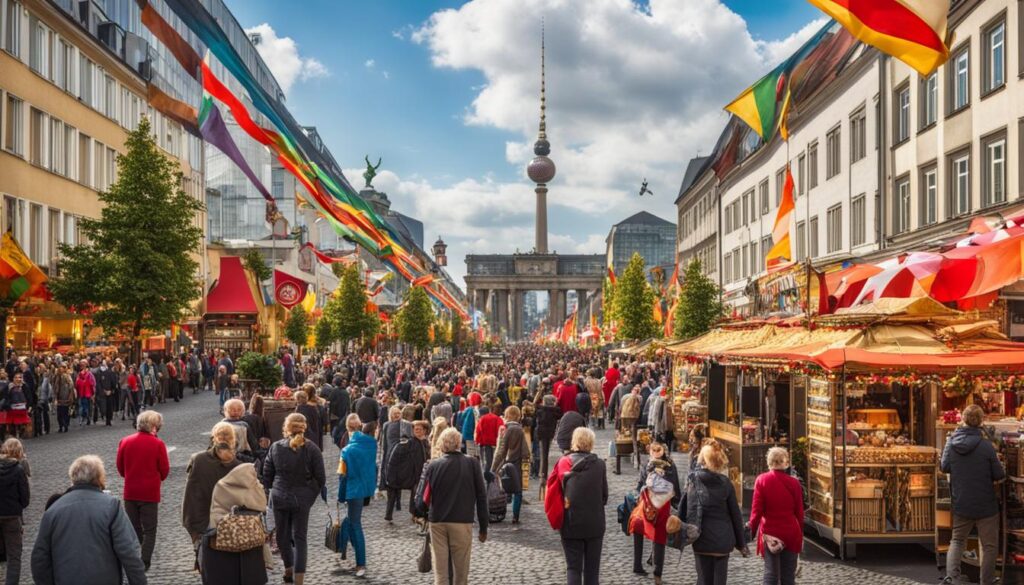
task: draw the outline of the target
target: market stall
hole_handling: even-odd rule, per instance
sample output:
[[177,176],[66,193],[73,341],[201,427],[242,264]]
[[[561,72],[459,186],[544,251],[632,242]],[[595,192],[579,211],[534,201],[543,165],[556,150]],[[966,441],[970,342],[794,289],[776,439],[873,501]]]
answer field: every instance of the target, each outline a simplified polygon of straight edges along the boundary
[[795,461],[806,460],[802,470],[809,494],[808,524],[824,537],[840,545],[841,555],[854,554],[857,542],[912,542],[935,546],[948,516],[948,488],[935,466],[947,432],[943,414],[970,401],[989,403],[995,420],[1006,412],[1008,396],[996,394],[999,382],[1024,369],[1024,344],[1010,342],[998,332],[995,322],[977,320],[927,299],[884,299],[806,323],[795,319],[733,325],[668,349],[690,360],[705,363],[708,372],[710,433],[729,448],[733,484],[740,500],[749,503],[754,477],[764,470],[764,452],[774,444],[791,448]]

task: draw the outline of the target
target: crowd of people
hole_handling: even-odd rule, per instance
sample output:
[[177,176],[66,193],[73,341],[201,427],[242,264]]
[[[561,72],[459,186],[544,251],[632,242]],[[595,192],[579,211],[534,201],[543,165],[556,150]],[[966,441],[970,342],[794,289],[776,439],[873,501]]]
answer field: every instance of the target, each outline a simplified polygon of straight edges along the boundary
[[[479,363],[470,355],[440,361],[389,355],[321,355],[298,365],[287,352],[281,354],[286,383],[272,393],[276,405],[287,405],[288,414],[272,422],[264,394],[243,395],[229,356],[184,355],[161,374],[161,364],[148,358],[136,369],[119,361],[49,358],[12,364],[0,391],[5,400],[26,398],[26,416],[35,416],[55,399],[60,432],[68,432],[69,407],[77,402],[81,424],[90,424],[97,410],[108,424],[119,411],[137,428],[118,445],[115,470],[125,479],[121,501],[106,493],[107,472],[101,459],[90,455],[77,458],[68,471],[71,487],[48,500],[31,553],[31,573],[36,584],[145,582],[157,540],[161,487],[170,471],[166,446],[159,437],[164,418],[152,407],[163,400],[182,398],[185,387],[217,391],[223,419],[211,429],[209,447],[190,456],[181,504],[181,524],[193,545],[203,583],[259,585],[268,582],[268,569],[280,562],[286,583],[303,584],[308,567],[310,510],[333,497],[339,520],[328,544],[346,561],[352,553],[351,575],[362,578],[369,570],[363,516],[375,497],[387,499],[381,513],[390,524],[403,510],[427,543],[417,565],[433,572],[435,584],[468,584],[473,538],[486,542],[491,523],[504,520],[510,503],[512,525],[519,524],[528,484],[537,481],[547,521],[560,534],[568,584],[599,584],[609,497],[606,458],[597,454],[595,430],[608,425],[634,438],[645,428],[652,440],[634,459],[638,483],[622,508],[621,528],[633,541],[633,572],[662,582],[667,548],[691,547],[699,585],[726,584],[730,553],[748,554],[750,542],[764,558],[764,585],[794,583],[801,543],[805,496],[784,448],[772,448],[766,457],[769,471],[757,478],[750,515],[744,519],[728,476],[728,452],[700,427],[689,438],[690,456],[676,453],[664,363],[610,363],[595,351],[521,344],[509,347],[502,362]],[[21,515],[30,502],[30,469],[14,422],[0,450],[0,532],[6,556],[6,584],[19,583],[22,560]],[[336,464],[323,461],[326,440],[341,450]],[[84,546],[78,534],[95,534]]]

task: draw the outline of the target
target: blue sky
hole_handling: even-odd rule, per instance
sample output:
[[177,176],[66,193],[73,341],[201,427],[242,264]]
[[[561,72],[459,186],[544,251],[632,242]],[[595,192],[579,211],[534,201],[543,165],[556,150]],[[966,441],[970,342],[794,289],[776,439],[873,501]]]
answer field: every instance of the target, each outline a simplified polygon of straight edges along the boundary
[[[687,160],[698,152],[707,154],[726,119],[719,108],[805,38],[819,13],[804,0],[650,0],[636,7],[625,0],[474,0],[470,2],[393,0],[362,1],[308,0],[300,3],[275,0],[226,0],[244,28],[267,24],[279,51],[264,55],[279,78],[295,78],[287,91],[289,107],[300,123],[315,125],[343,168],[360,168],[364,154],[384,157],[383,172],[375,183],[390,195],[396,209],[424,219],[428,241],[441,234],[450,244],[452,274],[464,274],[463,253],[526,250],[532,245],[532,194],[523,172],[536,131],[540,17],[546,18],[548,35],[549,134],[559,175],[552,184],[549,209],[553,247],[562,251],[603,253],[603,239],[612,224],[643,208],[673,221],[673,202]],[[634,190],[644,176],[649,178],[656,197],[639,200]],[[349,173],[349,180],[361,187],[359,174]]]

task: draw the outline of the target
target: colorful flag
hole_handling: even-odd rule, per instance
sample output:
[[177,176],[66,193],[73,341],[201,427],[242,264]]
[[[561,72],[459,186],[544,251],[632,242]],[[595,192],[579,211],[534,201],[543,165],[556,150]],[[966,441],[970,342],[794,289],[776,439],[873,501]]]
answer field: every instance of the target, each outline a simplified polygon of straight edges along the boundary
[[231,136],[218,107],[213,102],[211,98],[207,95],[203,100],[199,117],[200,131],[204,140],[213,145],[232,161],[267,201],[273,202],[274,198],[262,183],[243,156],[234,140]]
[[305,297],[308,287],[308,283],[301,279],[279,270],[275,269],[273,278],[274,288],[274,300],[288,310],[301,303]]
[[608,274],[608,278],[612,285],[614,286],[616,283],[616,276],[613,268],[610,264],[607,269]]
[[0,293],[15,302],[27,294],[46,296],[44,285],[48,278],[28,257],[14,238],[10,231],[4,233],[0,242]]
[[926,77],[948,60],[950,39],[947,29],[947,21],[951,0],[809,0],[809,2],[836,20],[860,40],[902,61]]
[[772,233],[773,246],[765,258],[766,267],[769,272],[779,269],[786,263],[793,259],[790,237],[790,228],[792,223],[795,207],[793,195],[794,183],[790,169],[787,165],[783,194]]

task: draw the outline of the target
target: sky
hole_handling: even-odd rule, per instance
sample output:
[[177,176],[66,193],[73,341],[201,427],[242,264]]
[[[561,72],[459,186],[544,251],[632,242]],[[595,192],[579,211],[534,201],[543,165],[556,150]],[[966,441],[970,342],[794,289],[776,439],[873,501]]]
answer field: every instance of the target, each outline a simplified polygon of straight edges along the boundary
[[[558,175],[548,187],[549,248],[562,253],[603,253],[610,226],[643,209],[675,222],[674,202],[689,158],[709,154],[728,117],[721,108],[794,50],[826,21],[806,0],[475,0],[468,1],[380,0],[359,3],[352,0],[226,0],[241,26],[262,33],[260,51],[285,91],[289,110],[302,125],[314,125],[355,187],[362,187],[363,155],[384,160],[373,186],[390,197],[393,209],[424,221],[427,246],[439,235],[448,243],[449,271],[462,287],[466,254],[525,252],[533,247],[534,194],[524,172],[538,131],[541,21],[546,31],[547,130]],[[653,196],[638,197],[639,184],[646,178]]]

